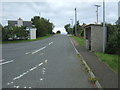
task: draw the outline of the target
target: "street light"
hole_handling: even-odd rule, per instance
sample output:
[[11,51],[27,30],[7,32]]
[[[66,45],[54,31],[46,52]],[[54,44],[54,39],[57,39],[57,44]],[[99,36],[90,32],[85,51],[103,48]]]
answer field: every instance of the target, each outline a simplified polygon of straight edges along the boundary
[[93,6],[97,7],[96,13],[97,19],[97,25],[98,23],[98,8],[102,6],[98,5],[95,5]]
[[103,0],[103,52],[105,52],[106,42],[106,34],[105,21],[105,0]]

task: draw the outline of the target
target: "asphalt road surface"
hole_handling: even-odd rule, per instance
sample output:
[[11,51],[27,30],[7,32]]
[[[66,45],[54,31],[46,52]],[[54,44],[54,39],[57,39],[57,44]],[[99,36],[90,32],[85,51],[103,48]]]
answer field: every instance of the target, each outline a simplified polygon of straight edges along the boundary
[[2,60],[0,60],[0,65],[2,65],[2,84],[3,88],[93,88],[92,84],[88,81],[88,76],[84,71],[80,63],[80,60],[76,53],[72,44],[68,36],[66,35],[55,35],[51,37],[46,39],[37,41],[20,43],[12,44],[3,44],[3,52]]

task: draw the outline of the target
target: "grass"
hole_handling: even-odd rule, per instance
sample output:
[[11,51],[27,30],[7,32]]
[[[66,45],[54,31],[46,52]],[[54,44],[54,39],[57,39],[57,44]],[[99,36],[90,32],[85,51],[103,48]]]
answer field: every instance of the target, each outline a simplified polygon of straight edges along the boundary
[[100,58],[100,60],[104,62],[108,65],[116,72],[118,72],[118,55],[105,54],[105,53],[96,52],[95,54]]
[[70,37],[74,38],[79,44],[79,45],[83,46],[84,44],[84,39],[79,37],[73,36]]
[[40,40],[45,39],[54,35],[47,35],[47,36],[36,38],[38,39],[33,39],[23,40],[19,40],[7,41],[3,41],[2,44],[15,43],[28,42]]

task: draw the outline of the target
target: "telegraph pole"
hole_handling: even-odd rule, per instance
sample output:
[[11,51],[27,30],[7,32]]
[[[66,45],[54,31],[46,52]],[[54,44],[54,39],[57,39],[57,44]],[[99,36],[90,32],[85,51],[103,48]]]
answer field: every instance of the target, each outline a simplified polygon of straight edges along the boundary
[[106,42],[106,33],[105,20],[105,0],[103,0],[103,52],[105,52]]
[[71,22],[72,34],[74,33],[73,30],[73,19],[69,19],[72,21]]
[[77,36],[77,24],[76,26],[77,22],[77,11],[75,7],[75,36]]
[[39,11],[39,16],[41,19],[41,13]]
[[97,19],[97,25],[98,23],[98,8],[102,6],[99,5],[93,5],[97,7],[96,13]]

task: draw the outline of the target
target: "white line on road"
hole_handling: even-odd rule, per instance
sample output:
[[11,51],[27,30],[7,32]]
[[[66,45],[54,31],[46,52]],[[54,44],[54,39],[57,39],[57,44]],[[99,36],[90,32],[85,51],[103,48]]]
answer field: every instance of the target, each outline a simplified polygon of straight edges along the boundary
[[45,64],[46,63],[49,61],[45,60]]
[[49,45],[50,45],[54,42],[50,42]]
[[3,60],[0,60],[0,62],[5,61],[5,59],[1,59]]
[[70,40],[77,54],[79,54],[78,50],[76,48],[73,43],[71,39]]
[[11,60],[3,63],[0,63],[0,65],[2,65],[13,62],[15,60]]
[[24,54],[30,54],[32,52],[27,52]]
[[37,66],[40,66],[44,63],[41,63]]
[[44,78],[40,78],[40,81],[44,80],[42,79]]
[[47,47],[45,46],[31,53],[34,54],[40,51],[45,49]]
[[19,88],[19,86],[16,86],[16,88]]
[[28,70],[30,71],[27,71],[18,76],[12,79],[15,80],[20,79],[22,77],[35,69],[43,64],[44,63],[41,63],[36,66],[30,69]]

